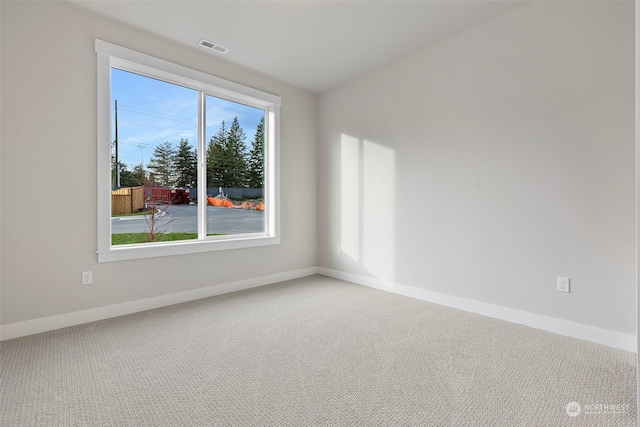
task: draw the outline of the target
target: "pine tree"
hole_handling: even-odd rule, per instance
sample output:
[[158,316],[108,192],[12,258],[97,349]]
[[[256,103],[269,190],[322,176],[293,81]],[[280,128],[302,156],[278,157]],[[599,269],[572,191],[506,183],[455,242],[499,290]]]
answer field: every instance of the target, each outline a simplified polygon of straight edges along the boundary
[[250,188],[262,188],[264,184],[264,117],[262,117],[260,122],[257,127],[253,142],[253,145],[249,153],[247,163],[247,183]]
[[246,135],[240,126],[238,119],[235,117],[229,129],[223,121],[221,127],[215,135],[211,137],[207,147],[207,187],[212,188],[222,187],[225,188],[236,188],[245,186],[246,174],[246,146],[244,142]]
[[164,187],[169,187],[174,186],[176,181],[175,162],[176,151],[174,148],[172,143],[168,141],[157,145],[154,151],[148,167],[152,174],[157,185]]
[[146,178],[147,180],[147,175],[144,169],[144,167],[142,163],[141,163],[133,167],[132,174],[132,176],[135,178],[136,186],[139,186],[144,185]]
[[186,187],[190,186],[197,181],[197,155],[193,146],[189,144],[188,139],[181,139],[175,158],[174,166],[177,178],[175,184],[177,187]]
[[229,163],[229,179],[230,183],[229,187],[244,187],[246,182],[247,164],[246,159],[247,151],[245,143],[246,135],[240,125],[236,115],[229,130],[227,149],[226,152]]
[[225,125],[225,122],[223,121],[220,128],[216,134],[212,136],[207,146],[207,188],[228,187],[226,177],[228,173],[224,154],[227,146],[228,130]]
[[126,164],[122,162],[119,162],[120,172],[120,187],[135,187],[139,185],[133,171],[129,170]]

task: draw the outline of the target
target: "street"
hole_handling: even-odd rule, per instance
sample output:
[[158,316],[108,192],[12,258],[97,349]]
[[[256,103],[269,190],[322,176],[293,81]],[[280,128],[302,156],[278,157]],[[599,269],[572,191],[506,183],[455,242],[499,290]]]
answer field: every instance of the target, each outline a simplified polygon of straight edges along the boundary
[[[207,220],[207,234],[236,234],[264,232],[264,211],[237,209],[207,206],[206,212]],[[197,205],[172,205],[166,210],[166,214],[158,218],[157,230],[161,232],[197,232]],[[125,217],[111,217],[112,234],[125,233],[148,232],[148,225],[144,216],[129,216]],[[160,206],[161,210],[166,207]]]

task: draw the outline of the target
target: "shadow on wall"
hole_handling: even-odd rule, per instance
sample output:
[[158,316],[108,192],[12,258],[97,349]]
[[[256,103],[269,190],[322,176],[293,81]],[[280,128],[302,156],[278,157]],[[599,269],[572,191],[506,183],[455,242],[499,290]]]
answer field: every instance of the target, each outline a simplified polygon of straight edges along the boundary
[[395,152],[390,148],[365,140],[342,134],[341,138],[340,223],[340,246],[343,257],[347,257],[354,264],[352,273],[360,274],[367,273],[377,279],[393,282],[395,278],[395,211],[396,207],[395,192]]

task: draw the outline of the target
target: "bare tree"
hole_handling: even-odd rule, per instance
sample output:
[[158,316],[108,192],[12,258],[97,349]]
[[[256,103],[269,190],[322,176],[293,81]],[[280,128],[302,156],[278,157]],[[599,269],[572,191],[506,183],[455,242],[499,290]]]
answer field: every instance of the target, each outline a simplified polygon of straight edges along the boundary
[[147,226],[147,242],[157,242],[159,237],[165,233],[174,219],[165,218],[169,211],[172,205],[172,200],[171,195],[168,189],[160,188],[153,174],[148,175],[144,175],[145,206],[148,213],[144,216]]

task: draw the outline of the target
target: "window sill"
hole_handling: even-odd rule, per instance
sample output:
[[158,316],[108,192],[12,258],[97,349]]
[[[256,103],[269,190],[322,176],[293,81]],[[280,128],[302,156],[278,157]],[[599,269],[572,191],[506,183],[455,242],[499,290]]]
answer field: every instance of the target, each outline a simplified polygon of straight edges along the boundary
[[107,250],[97,250],[98,262],[108,262],[179,255],[226,250],[276,245],[280,244],[281,237],[267,236],[255,237],[236,238],[225,240],[200,240],[164,243],[155,243],[140,245],[126,245],[113,247]]

